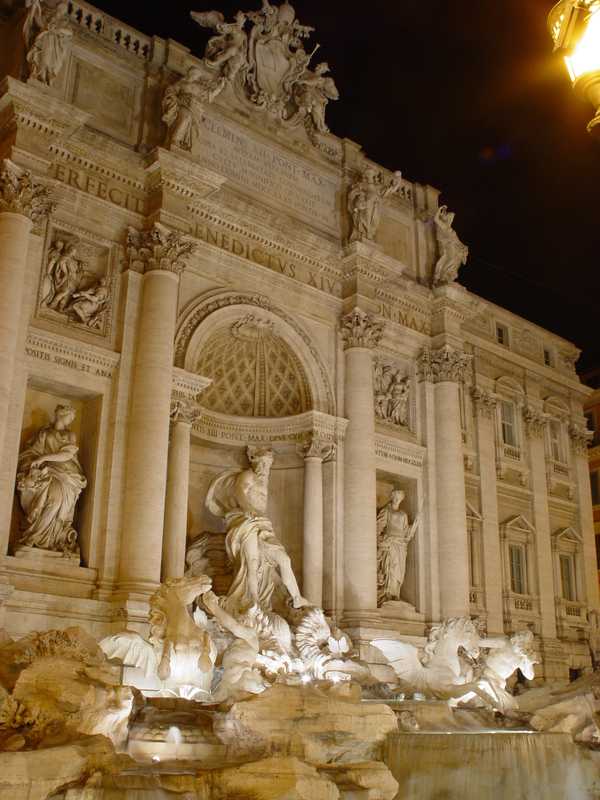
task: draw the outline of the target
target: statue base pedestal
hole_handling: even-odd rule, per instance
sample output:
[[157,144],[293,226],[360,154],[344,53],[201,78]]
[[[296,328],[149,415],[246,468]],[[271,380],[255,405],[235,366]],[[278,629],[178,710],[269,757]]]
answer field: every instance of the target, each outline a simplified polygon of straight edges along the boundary
[[80,566],[81,558],[79,553],[64,553],[60,551],[47,550],[17,543],[11,546],[12,555],[16,558],[21,559],[26,559],[39,564],[57,562],[74,566]]

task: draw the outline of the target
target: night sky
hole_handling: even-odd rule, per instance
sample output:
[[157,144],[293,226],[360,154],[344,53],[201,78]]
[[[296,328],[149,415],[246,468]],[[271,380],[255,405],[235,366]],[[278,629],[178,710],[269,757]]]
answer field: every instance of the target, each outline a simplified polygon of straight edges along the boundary
[[[391,170],[400,169],[407,180],[440,188],[440,201],[457,214],[453,226],[470,251],[467,265],[461,268],[458,281],[470,290],[570,340],[583,350],[578,371],[600,365],[598,322],[600,307],[599,232],[600,188],[600,145],[591,139],[584,128],[595,112],[589,101],[575,97],[562,56],[553,52],[546,21],[554,0],[462,0],[450,3],[439,0],[373,0],[358,3],[345,0],[298,0],[294,5],[299,22],[316,28],[304,47],[309,53],[318,42],[321,46],[312,63],[327,60],[341,97],[328,105],[327,120],[333,133],[359,143],[368,157]],[[152,4],[144,0],[96,0],[94,5],[146,34],[175,39],[201,58],[210,33],[192,21],[188,12],[218,9],[231,21],[235,12],[260,9],[261,0],[207,0],[207,6],[188,0]]]

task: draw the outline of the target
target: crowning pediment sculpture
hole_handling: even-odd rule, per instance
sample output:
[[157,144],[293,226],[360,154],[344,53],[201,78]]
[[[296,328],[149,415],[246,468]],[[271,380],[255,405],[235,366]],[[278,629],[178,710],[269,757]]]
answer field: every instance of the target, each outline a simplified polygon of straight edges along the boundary
[[[327,76],[330,67],[324,62],[319,63],[312,70],[307,67],[318,46],[308,55],[301,41],[309,36],[313,28],[299,24],[294,9],[287,1],[279,6],[271,5],[267,0],[263,0],[261,10],[254,12],[237,12],[234,23],[226,23],[223,15],[217,11],[191,13],[192,18],[203,27],[211,28],[215,33],[206,46],[203,62],[213,76],[205,88],[202,99],[211,102],[229,85],[243,102],[266,111],[287,125],[303,124],[311,143],[325,152],[330,152],[316,134],[326,134],[329,130],[325,122],[325,108],[329,100],[338,99],[339,95],[333,79]],[[248,22],[252,25],[247,32],[246,27]]]

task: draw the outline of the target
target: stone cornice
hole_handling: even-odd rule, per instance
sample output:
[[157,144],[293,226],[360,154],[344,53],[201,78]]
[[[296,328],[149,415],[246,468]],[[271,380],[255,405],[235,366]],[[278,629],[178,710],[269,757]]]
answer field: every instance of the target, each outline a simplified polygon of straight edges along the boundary
[[49,198],[53,189],[37,183],[31,172],[22,170],[9,160],[4,160],[0,174],[0,213],[9,212],[27,217],[35,227],[37,225],[57,208],[56,204],[51,203]]
[[73,340],[66,341],[63,337],[54,336],[46,331],[42,332],[34,329],[29,329],[27,336],[25,352],[27,356],[43,361],[61,365],[70,369],[98,377],[110,379],[120,360],[120,354],[94,346],[81,344]]
[[420,381],[426,381],[436,383],[452,381],[461,383],[472,370],[471,364],[473,357],[461,350],[454,350],[446,346],[437,351],[425,348],[417,360],[417,372]]
[[299,445],[314,437],[323,443],[335,445],[344,440],[348,421],[344,419],[313,411],[292,417],[280,418],[266,418],[230,416],[216,412],[203,409],[202,419],[194,425],[195,435],[205,440],[239,446],[251,444],[268,445],[276,445],[278,449],[294,449]]
[[212,384],[212,379],[201,376],[187,371],[178,367],[173,367],[172,384],[172,397],[187,402],[199,402],[201,393]]
[[179,231],[170,231],[158,223],[154,223],[153,229],[149,231],[139,231],[129,226],[127,238],[127,256],[129,268],[136,272],[143,273],[155,271],[163,271],[180,275],[185,268],[184,259],[193,253],[196,248],[196,243],[185,240]]
[[343,247],[341,258],[343,276],[359,274],[376,281],[388,280],[399,277],[407,266],[398,260],[385,254],[382,248],[368,241],[356,241]]
[[145,169],[147,177],[147,189],[151,197],[161,190],[166,190],[192,203],[205,199],[207,195],[216,191],[226,182],[227,178],[204,167],[195,160],[179,153],[157,148],[146,158]]
[[10,131],[23,129],[43,138],[53,140],[67,138],[84,125],[92,115],[58,99],[55,95],[48,92],[46,88],[36,82],[25,83],[6,76],[0,83],[0,136],[3,140]]
[[380,322],[376,322],[371,315],[364,312],[357,307],[353,311],[346,315],[340,317],[339,324],[341,336],[345,343],[346,349],[363,348],[373,349],[377,345],[383,334],[384,325]]

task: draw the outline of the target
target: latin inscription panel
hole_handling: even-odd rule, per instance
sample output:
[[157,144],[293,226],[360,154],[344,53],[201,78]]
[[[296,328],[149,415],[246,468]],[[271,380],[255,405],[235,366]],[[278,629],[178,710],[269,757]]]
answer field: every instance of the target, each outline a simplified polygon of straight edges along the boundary
[[276,209],[283,207],[288,211],[321,228],[336,230],[336,193],[338,188],[335,182],[285,154],[252,139],[232,126],[207,116],[201,123],[199,135],[192,145],[192,154],[206,167],[226,176],[236,188],[245,194],[260,200]]

